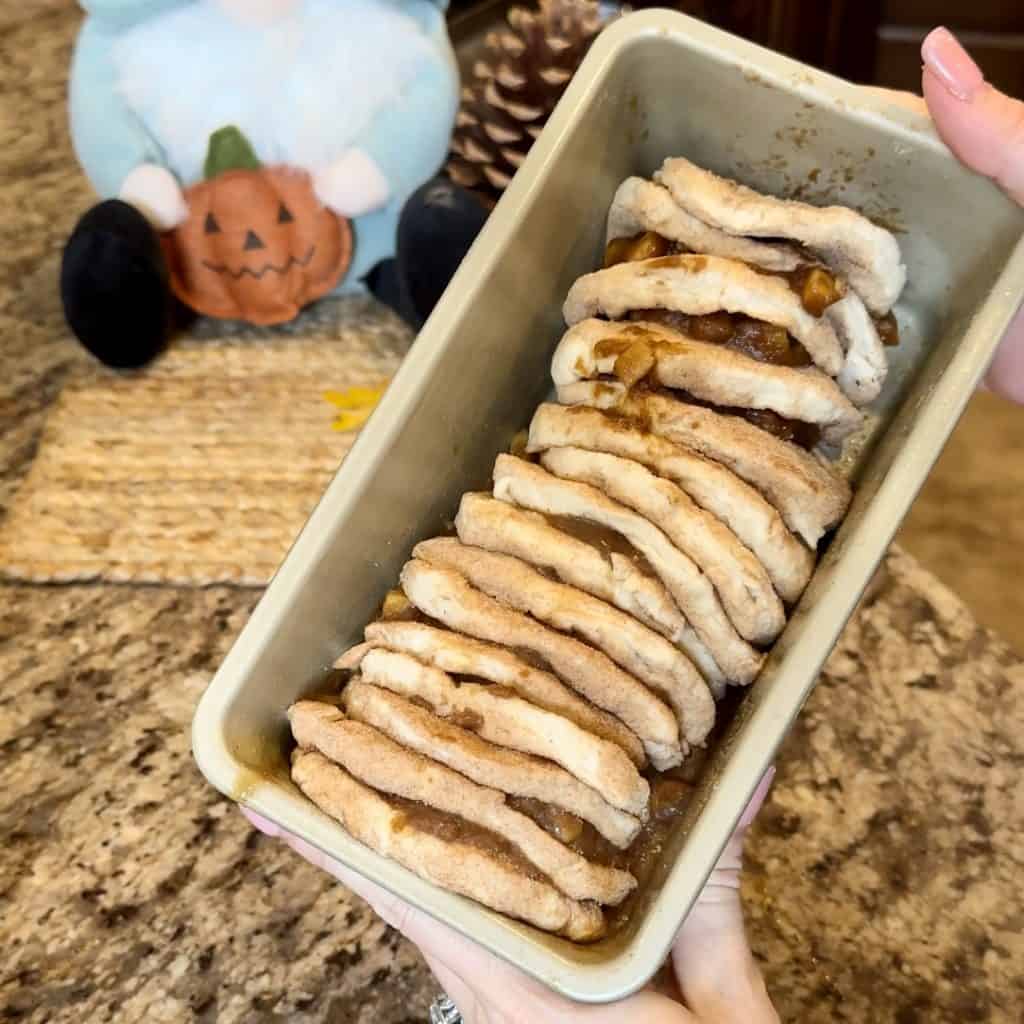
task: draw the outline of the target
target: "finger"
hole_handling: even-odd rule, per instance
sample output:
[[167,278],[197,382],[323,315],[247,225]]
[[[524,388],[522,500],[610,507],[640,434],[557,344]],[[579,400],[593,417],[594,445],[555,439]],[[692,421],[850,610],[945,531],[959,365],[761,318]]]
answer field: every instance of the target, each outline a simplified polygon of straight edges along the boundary
[[685,921],[672,950],[671,959],[685,1004],[699,1020],[724,1024],[777,1024],[778,1018],[772,1005],[762,976],[751,951],[744,927],[742,909],[738,890],[717,890],[724,898],[700,902]]
[[460,975],[434,956],[425,953],[424,958],[443,992],[454,1002],[465,1024],[485,1024],[487,1018],[480,1011],[479,999],[475,990]]
[[420,946],[420,937],[430,945],[449,939],[450,930],[386,891],[386,890],[346,867],[320,850],[247,808],[242,807],[241,813],[259,831],[272,838],[280,838],[292,849],[315,867],[335,877],[349,889],[366,901],[386,923]]
[[455,931],[416,908],[292,834],[282,833],[284,842],[307,861],[330,874],[365,901],[381,919],[424,951],[436,955],[447,962],[452,958],[453,951],[462,955],[467,941]]
[[1017,314],[1001,344],[989,369],[985,381],[987,389],[1019,404],[1024,404],[1024,307]]
[[[495,957],[473,941],[326,855],[297,836],[282,832],[282,839],[296,852],[315,866],[333,875],[349,889],[366,901],[378,916],[416,946],[431,963],[447,969],[451,976],[461,979],[487,979],[488,989],[499,992],[518,991],[521,997],[545,1003],[552,998],[549,992],[510,964]],[[469,981],[464,981],[465,988],[477,999],[477,992]]]
[[944,27],[931,32],[922,45],[922,55],[924,60],[923,89],[930,113],[943,140],[966,165],[993,180],[1018,202],[1024,204],[1024,103],[1000,92],[986,82],[980,69],[951,33]]
[[316,848],[252,811],[242,807],[242,813],[258,830],[271,837],[280,837],[295,852],[317,868],[330,874],[365,901],[380,918],[419,948],[441,988],[457,1004],[467,1024],[474,1024],[478,1021],[476,992],[464,980],[461,972],[481,968],[469,947],[480,950],[462,936],[421,912]]
[[731,935],[718,937],[714,944],[708,943],[704,952],[711,962],[711,969],[698,976],[688,974],[679,953],[674,950],[672,954],[685,1003],[698,1021],[716,1024],[779,1024],[779,1017],[772,1004],[762,975],[746,943]]
[[271,838],[279,838],[283,831],[277,825],[245,807],[240,808],[241,813],[257,830]]
[[745,933],[740,892],[740,875],[745,837],[769,793],[775,774],[773,766],[764,775],[755,790],[700,897],[679,931],[672,952],[672,962],[684,1000],[700,1020],[755,1024],[777,1021]]
[[[957,156],[970,168],[992,179],[1019,203],[1024,204],[1024,103],[1000,92],[986,82],[980,69],[948,30],[939,27],[927,37],[922,47],[925,69],[923,79],[925,97],[939,133]],[[988,389],[1019,403],[1024,403],[1024,315],[1019,314],[1000,347],[985,379]]]
[[[483,1009],[496,1008],[510,1023],[546,1021],[555,1024],[618,1024],[625,1012],[648,1024],[696,1024],[693,1018],[672,1001],[652,992],[642,993],[612,1008],[583,1008],[557,995],[516,968],[494,956],[459,933],[408,904],[296,836],[286,832],[252,812],[242,810],[255,827],[271,835],[279,835],[288,846],[313,865],[329,873],[364,900],[386,922],[419,948],[441,985],[464,1014],[467,1024],[481,1024],[491,1019]],[[483,991],[466,979],[486,983]]]
[[720,902],[723,898],[719,890],[725,889],[736,891],[740,886],[740,872],[742,865],[743,849],[747,832],[761,809],[775,777],[775,769],[773,765],[764,775],[755,790],[723,851],[698,900],[697,906],[710,902]]
[[776,773],[776,769],[774,765],[767,769],[754,791],[741,817],[734,833],[745,833],[760,811],[773,783]]
[[907,91],[891,89],[878,86],[865,85],[860,87],[865,93],[873,95],[882,100],[905,108],[915,113],[928,116],[928,108],[923,98],[917,94]]

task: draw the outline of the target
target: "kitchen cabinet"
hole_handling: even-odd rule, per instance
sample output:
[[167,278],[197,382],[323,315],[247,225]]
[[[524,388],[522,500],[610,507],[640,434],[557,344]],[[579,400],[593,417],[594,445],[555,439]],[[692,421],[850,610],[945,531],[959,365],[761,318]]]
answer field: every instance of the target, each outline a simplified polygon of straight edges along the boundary
[[920,44],[930,29],[938,24],[944,24],[955,32],[981,67],[989,81],[1010,94],[1024,97],[1024,4],[1019,0],[973,0],[968,4],[951,0],[888,0],[883,5],[876,33],[873,77],[879,84],[920,91]]
[[[632,8],[673,7],[756,42],[852,80],[920,92],[920,43],[934,26],[944,24],[956,32],[981,65],[989,80],[1009,93],[1024,97],[1024,0],[973,0],[968,5],[959,0],[659,0],[634,0]],[[499,16],[509,4],[504,0],[453,0],[450,12],[456,30],[467,31]]]

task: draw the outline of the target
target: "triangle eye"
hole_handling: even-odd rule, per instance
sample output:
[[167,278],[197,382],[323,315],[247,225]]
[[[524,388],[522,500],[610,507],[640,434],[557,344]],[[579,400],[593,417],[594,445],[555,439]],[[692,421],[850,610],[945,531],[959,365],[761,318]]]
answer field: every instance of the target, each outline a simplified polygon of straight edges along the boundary
[[278,224],[285,224],[294,222],[294,217],[283,203],[280,206],[277,220]]
[[221,229],[216,219],[212,213],[208,213],[205,220],[204,227],[204,232],[207,234],[213,234],[220,233]]

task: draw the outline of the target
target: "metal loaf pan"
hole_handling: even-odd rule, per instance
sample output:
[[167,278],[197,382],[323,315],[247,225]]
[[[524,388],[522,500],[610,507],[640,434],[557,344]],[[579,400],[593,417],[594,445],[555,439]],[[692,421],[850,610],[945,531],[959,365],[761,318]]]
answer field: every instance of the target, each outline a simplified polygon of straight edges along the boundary
[[[939,142],[926,119],[874,95],[670,11],[647,11],[625,17],[602,34],[364,431],[317,507],[200,703],[194,722],[194,756],[214,786],[489,948],[563,994],[585,1001],[608,1002],[638,989],[657,971],[748,799],[815,683],[815,678],[971,395],[1024,292],[1024,215],[989,183],[965,171]],[[768,663],[714,750],[690,812],[627,929],[593,946],[577,946],[517,924],[431,885],[360,845],[304,799],[288,779],[286,707],[314,687],[337,655],[358,638],[416,542],[444,529],[465,490],[487,486],[493,461],[550,391],[549,359],[563,328],[559,309],[572,280],[600,264],[606,211],[616,185],[630,173],[650,174],[665,156],[679,154],[769,192],[850,204],[896,228],[909,268],[909,284],[897,312],[904,335],[872,435],[854,466],[856,500]]]

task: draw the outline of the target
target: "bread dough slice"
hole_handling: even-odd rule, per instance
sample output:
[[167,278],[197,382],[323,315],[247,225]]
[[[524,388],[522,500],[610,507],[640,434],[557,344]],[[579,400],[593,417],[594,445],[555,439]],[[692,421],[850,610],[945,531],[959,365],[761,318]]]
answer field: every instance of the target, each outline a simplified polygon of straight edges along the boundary
[[731,681],[746,684],[755,678],[762,664],[762,656],[740,637],[725,613],[711,583],[687,555],[681,551],[652,523],[589,485],[561,480],[542,468],[504,453],[497,458],[494,471],[494,497],[543,513],[577,517],[612,529],[624,536],[645,558],[665,584],[689,622],[708,648],[716,662]]
[[660,529],[676,547],[690,558],[711,582],[725,611],[739,634],[751,644],[768,645],[780,634],[786,623],[785,610],[763,566],[726,526],[698,506],[676,485],[655,475],[640,463],[613,455],[571,447],[550,449],[542,455],[541,464],[557,477],[582,483],[598,489],[614,501],[638,513]]
[[580,277],[572,286],[562,309],[566,324],[572,325],[591,317],[602,316],[615,320],[634,310],[657,308],[697,315],[719,312],[740,313],[784,328],[803,345],[814,364],[833,378],[839,373],[843,362],[842,348],[831,322],[813,316],[804,309],[800,297],[782,279],[757,272],[743,263],[714,256],[696,255],[677,255],[620,264]]
[[454,718],[489,742],[551,760],[599,792],[616,807],[646,821],[649,785],[621,749],[584,731],[571,722],[520,699],[498,686],[466,682],[457,686],[448,674],[402,653],[375,649],[366,653],[361,664],[361,674],[364,681],[380,686],[407,698],[424,700],[440,718]]
[[630,177],[620,185],[613,198],[608,217],[606,241],[633,236],[642,231],[652,231],[695,252],[739,260],[774,272],[787,272],[797,269],[805,260],[798,248],[783,244],[770,244],[730,234],[703,222],[676,203],[669,191],[659,184],[637,177]]
[[368,625],[364,634],[367,642],[353,662],[351,652],[338,660],[334,667],[347,668],[357,667],[365,651],[373,647],[381,647],[409,654],[420,661],[454,674],[474,676],[509,688],[525,700],[570,720],[583,729],[622,748],[639,768],[646,766],[646,756],[639,738],[617,718],[586,701],[554,675],[538,668],[503,648],[453,632],[418,623],[378,623]]
[[[653,323],[637,322],[626,324],[590,319],[577,323],[565,333],[552,360],[552,378],[559,388],[604,375],[617,377],[631,387],[634,382],[629,375],[637,368],[650,367],[646,377],[656,384],[685,391],[698,400],[717,406],[772,411],[785,418],[817,425],[828,443],[839,444],[862,425],[863,416],[832,379],[814,367],[796,368],[762,362],[727,347],[687,338],[672,330]],[[862,304],[859,304],[870,329],[875,330]],[[846,326],[850,321],[848,312],[838,318]],[[864,347],[858,340],[858,353]]]
[[478,589],[506,605],[564,632],[582,638],[625,670],[629,686],[622,686],[620,701],[649,704],[650,716],[669,710],[639,684],[638,679],[670,706],[688,743],[702,745],[714,724],[716,710],[709,690],[690,660],[663,637],[614,607],[574,587],[548,579],[525,562],[507,555],[467,546],[453,538],[437,538],[417,544],[413,557],[455,570]]
[[543,515],[495,499],[488,494],[470,493],[463,497],[455,523],[460,538],[466,544],[514,556],[555,575],[564,582],[608,602],[661,634],[688,653],[714,693],[720,693],[728,682],[701,640],[697,637],[660,579],[643,572],[629,556],[616,551],[605,551],[550,524]]
[[556,447],[574,447],[616,455],[639,462],[684,490],[698,505],[722,521],[760,560],[782,600],[792,605],[800,597],[814,569],[814,555],[786,527],[778,512],[761,494],[726,467],[683,446],[643,430],[633,422],[586,406],[567,407],[547,402],[539,407],[530,425],[527,452],[537,454]]
[[353,719],[376,728],[400,745],[441,763],[479,784],[513,795],[544,802],[590,824],[613,845],[623,849],[629,846],[641,827],[639,819],[612,806],[595,791],[553,763],[488,743],[472,732],[458,727],[389,691],[354,679],[343,689],[342,700],[346,713]]
[[[678,204],[665,186],[637,177],[630,177],[622,183],[614,196],[607,221],[607,241],[650,230],[695,252],[734,259],[774,273],[788,273],[813,260],[813,256],[794,245],[765,243],[756,239],[733,235],[705,223]],[[837,379],[844,394],[857,405],[867,404],[876,398],[887,373],[887,358],[876,329],[857,293],[847,288],[847,304],[855,309],[829,307],[828,314],[847,356]]]
[[417,607],[450,628],[482,639],[532,651],[544,659],[560,678],[594,703],[617,716],[638,735],[653,765],[663,771],[682,762],[683,752],[676,720],[667,707],[605,655],[583,643],[542,625],[523,614],[510,609],[472,587],[459,573],[412,558],[404,567],[402,573],[403,589]]
[[630,392],[623,385],[586,381],[558,390],[559,401],[567,405],[585,405],[618,412],[637,421],[647,430],[678,444],[685,445],[724,465],[758,490],[779,512],[788,527],[814,549],[826,531],[841,521],[851,501],[850,485],[815,456],[756,427],[737,416],[729,416],[657,394]]
[[570,900],[540,876],[532,877],[499,853],[477,847],[470,842],[439,837],[409,821],[406,814],[316,751],[299,751],[293,759],[292,778],[305,795],[325,813],[339,822],[355,839],[384,857],[391,859],[431,883],[474,900],[494,910],[542,929],[581,942],[599,939],[606,929],[599,905]]
[[893,235],[850,208],[838,206],[816,207],[809,204],[760,194],[736,182],[719,177],[684,158],[668,158],[654,177],[657,183],[666,187],[677,204],[703,222],[733,235],[759,238],[786,239],[799,243],[821,258],[831,269],[848,281],[872,311],[880,315],[887,313],[897,301],[906,283],[907,273],[897,241]]
[[888,373],[888,359],[877,329],[861,299],[853,292],[827,308],[825,316],[832,322],[845,352],[844,363],[837,380],[844,393],[856,404],[865,405],[875,400],[881,391]]
[[316,749],[374,790],[415,801],[483,828],[510,842],[567,897],[617,906],[636,886],[636,879],[630,873],[590,862],[554,838],[529,817],[509,807],[503,792],[479,785],[442,764],[403,747],[373,727],[347,718],[338,707],[313,701],[299,701],[288,710],[293,736],[302,749]]

